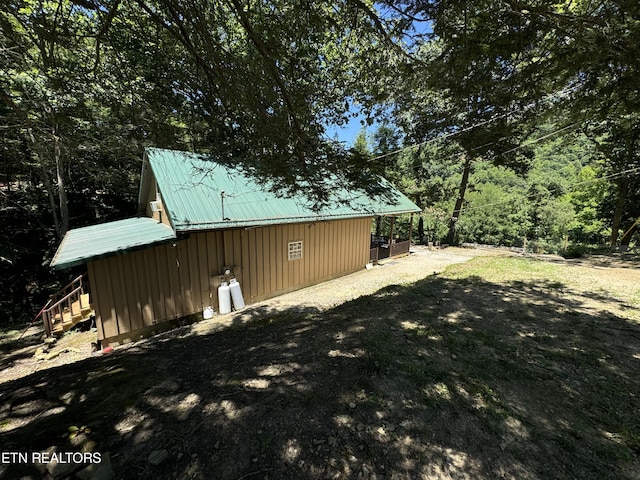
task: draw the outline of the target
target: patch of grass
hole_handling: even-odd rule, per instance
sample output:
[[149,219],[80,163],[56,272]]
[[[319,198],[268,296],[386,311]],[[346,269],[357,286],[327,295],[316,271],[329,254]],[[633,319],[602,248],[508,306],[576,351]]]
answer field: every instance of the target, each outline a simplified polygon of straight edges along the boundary
[[[625,336],[626,325],[614,314],[600,315],[600,308],[607,309],[607,301],[618,302],[628,285],[609,281],[595,270],[525,258],[492,258],[475,258],[469,263],[450,267],[438,277],[416,283],[414,292],[431,292],[418,309],[405,308],[402,295],[396,302],[402,313],[396,320],[407,326],[405,336],[411,340],[402,357],[392,354],[393,370],[412,380],[420,389],[426,417],[437,423],[440,418],[453,419],[470,414],[484,433],[500,438],[499,443],[513,450],[522,445],[502,441],[508,419],[517,417],[530,438],[539,446],[548,445],[555,449],[557,458],[548,464],[561,465],[563,456],[589,469],[594,468],[604,474],[603,462],[631,462],[638,454],[638,428],[633,427],[633,407],[625,393],[639,385],[628,385],[630,364],[628,354],[620,352],[621,343],[634,344],[634,337]],[[602,441],[599,431],[618,431],[616,442]],[[620,307],[616,314],[631,317],[634,313]],[[589,290],[595,285],[600,295],[595,299]],[[546,464],[541,463],[540,474],[548,473]],[[568,426],[558,428],[559,418]],[[612,372],[626,372],[624,377]]]
[[485,281],[503,283],[517,279],[523,281],[535,279],[543,279],[549,282],[558,282],[562,277],[562,266],[530,258],[510,257],[476,257],[467,263],[449,266],[442,275],[443,278],[462,280],[470,280],[474,282]]
[[418,337],[428,337],[433,334],[433,330],[429,328],[419,328],[414,331],[415,336]]
[[380,329],[372,328],[368,333],[365,342],[365,348],[366,352],[364,370],[367,375],[379,375],[390,367],[394,359],[400,352],[389,332]]
[[2,431],[6,429],[11,424],[11,420],[9,419],[4,419],[0,420],[0,431]]
[[399,363],[397,366],[402,373],[415,381],[415,383],[419,385],[431,380],[431,371],[424,365],[420,363],[413,361]]
[[630,427],[624,426],[620,432],[620,437],[625,443],[631,451],[632,450],[636,455],[640,455],[640,423],[639,425],[629,426]]
[[19,334],[21,333],[20,330],[13,328],[7,327],[3,327],[5,328],[0,328],[0,344],[5,344],[3,343],[9,342],[16,339]]

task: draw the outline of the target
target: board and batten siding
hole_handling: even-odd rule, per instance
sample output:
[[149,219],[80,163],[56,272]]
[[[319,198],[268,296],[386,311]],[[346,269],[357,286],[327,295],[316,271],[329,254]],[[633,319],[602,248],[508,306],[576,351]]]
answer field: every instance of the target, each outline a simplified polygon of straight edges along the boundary
[[[179,241],[94,261],[88,264],[89,278],[100,340],[106,343],[136,338],[135,332],[152,328],[157,324],[200,312],[208,305],[218,310],[217,290],[225,267],[230,268],[240,284],[247,304],[359,270],[368,263],[371,217],[362,218],[310,223],[278,225],[254,228],[197,232]],[[288,243],[302,241],[302,259],[288,260]]]

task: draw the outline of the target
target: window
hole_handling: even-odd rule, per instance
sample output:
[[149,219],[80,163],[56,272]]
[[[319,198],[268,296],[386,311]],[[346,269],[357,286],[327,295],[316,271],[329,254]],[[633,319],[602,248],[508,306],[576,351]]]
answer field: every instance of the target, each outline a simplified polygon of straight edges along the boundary
[[293,242],[288,242],[288,260],[292,260],[301,259],[303,251],[302,241],[297,241]]

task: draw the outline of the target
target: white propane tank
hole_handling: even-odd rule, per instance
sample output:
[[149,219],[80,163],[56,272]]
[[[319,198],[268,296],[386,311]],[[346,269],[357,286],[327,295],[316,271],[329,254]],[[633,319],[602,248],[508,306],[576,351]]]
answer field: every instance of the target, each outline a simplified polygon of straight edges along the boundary
[[230,281],[230,292],[233,303],[235,310],[240,310],[244,308],[245,304],[242,293],[240,285],[234,277]]
[[220,314],[227,314],[231,312],[231,301],[230,288],[226,282],[222,282],[218,289],[219,311]]

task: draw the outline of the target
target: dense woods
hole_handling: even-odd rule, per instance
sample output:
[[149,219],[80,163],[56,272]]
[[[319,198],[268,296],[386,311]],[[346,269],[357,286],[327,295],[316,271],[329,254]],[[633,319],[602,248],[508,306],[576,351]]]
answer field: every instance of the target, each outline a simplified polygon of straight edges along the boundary
[[[375,175],[382,172],[424,209],[414,240],[528,246],[531,250],[579,254],[592,248],[611,249],[633,245],[640,209],[640,101],[639,76],[640,10],[637,1],[453,0],[304,2],[293,0],[250,1],[120,0],[8,0],[0,5],[0,289],[0,321],[29,320],[67,275],[52,275],[47,264],[63,234],[70,228],[131,216],[135,211],[142,148],[156,146],[210,153],[219,161],[237,163],[284,194],[304,190],[317,205],[326,201],[330,174],[347,184],[376,188]],[[352,147],[331,139],[327,132],[359,114],[368,128]]]

